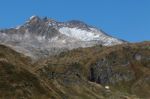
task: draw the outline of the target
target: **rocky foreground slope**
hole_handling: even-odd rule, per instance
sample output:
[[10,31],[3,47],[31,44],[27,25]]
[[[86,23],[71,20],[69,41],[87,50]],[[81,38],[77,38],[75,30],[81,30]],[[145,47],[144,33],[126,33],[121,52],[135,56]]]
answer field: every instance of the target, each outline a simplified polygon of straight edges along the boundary
[[59,54],[52,57],[50,57],[45,60],[40,60],[33,64],[30,58],[16,52],[10,48],[0,44],[0,98],[9,99],[149,99],[150,97],[150,42],[144,42],[142,43],[117,45],[108,47],[103,47],[99,45],[93,47],[85,48],[80,48],[65,52]]

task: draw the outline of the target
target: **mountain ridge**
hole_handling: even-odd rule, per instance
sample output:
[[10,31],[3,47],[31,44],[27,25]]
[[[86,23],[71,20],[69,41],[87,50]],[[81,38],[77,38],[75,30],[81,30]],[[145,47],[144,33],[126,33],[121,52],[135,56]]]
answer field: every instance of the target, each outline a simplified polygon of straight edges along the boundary
[[15,28],[0,30],[0,43],[4,44],[11,47],[17,51],[23,53],[28,56],[32,57],[34,59],[38,59],[42,57],[46,57],[50,55],[54,55],[58,53],[76,48],[83,47],[89,47],[100,44],[106,46],[110,46],[119,44],[126,43],[125,41],[110,36],[101,30],[86,24],[86,23],[79,21],[75,20],[64,22],[58,22],[52,19],[45,18],[41,18],[37,16],[32,16],[26,23],[22,25]]

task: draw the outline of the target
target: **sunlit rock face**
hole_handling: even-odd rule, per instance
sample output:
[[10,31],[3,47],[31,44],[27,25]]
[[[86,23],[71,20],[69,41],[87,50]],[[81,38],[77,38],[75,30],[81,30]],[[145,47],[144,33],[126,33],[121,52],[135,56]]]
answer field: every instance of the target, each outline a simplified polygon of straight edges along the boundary
[[31,18],[22,25],[15,28],[0,30],[0,43],[11,47],[17,51],[22,53],[35,59],[37,59],[51,55],[55,55],[63,51],[70,50],[75,48],[84,47],[90,47],[99,44],[106,46],[111,46],[113,45],[125,43],[124,41],[110,36],[105,33],[101,30],[94,27],[88,25],[80,21],[72,20],[74,21],[62,22],[58,22],[54,20],[46,18],[40,18],[37,16],[32,16]]

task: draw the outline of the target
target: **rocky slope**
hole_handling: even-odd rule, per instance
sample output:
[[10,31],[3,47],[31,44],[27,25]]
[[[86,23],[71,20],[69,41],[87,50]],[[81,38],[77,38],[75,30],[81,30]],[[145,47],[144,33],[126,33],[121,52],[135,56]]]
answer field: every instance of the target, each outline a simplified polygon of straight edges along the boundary
[[[150,47],[150,43],[148,42],[143,42],[145,43],[133,44],[129,44],[119,45],[111,47],[104,47],[98,46],[90,48],[83,49],[81,48],[74,50],[62,53],[59,55],[49,59],[49,60],[45,62],[42,68],[41,67],[36,70],[41,76],[45,78],[49,78],[49,80],[62,78],[61,82],[62,81],[64,81],[64,84],[69,85],[67,84],[73,83],[77,84],[79,80],[75,80],[76,78],[97,83],[103,86],[103,87],[108,86],[110,87],[110,95],[106,96],[104,95],[105,98],[112,99],[123,99],[125,98],[120,98],[118,97],[126,96],[134,95],[142,99],[149,99],[150,97]],[[115,97],[117,98],[112,98]]]
[[10,98],[14,98],[37,99],[37,97],[40,99],[101,99],[149,99],[150,95],[150,42],[142,42],[144,43],[130,44],[125,44],[106,47],[99,45],[93,47],[85,48],[80,48],[65,52],[63,52],[57,55],[50,57],[45,60],[40,60],[33,65],[30,58],[18,53],[11,49],[2,45],[0,47],[0,79],[2,79],[0,83],[0,97],[5,99]]
[[105,46],[110,46],[124,43],[124,41],[118,39],[110,36],[108,35],[104,32],[103,31],[79,21],[74,21],[76,20],[65,22],[58,22],[54,20],[46,18],[40,18],[37,16],[32,16],[26,23],[22,25],[15,28],[0,30],[0,43],[8,46],[16,50],[17,51],[22,53],[35,59],[40,59],[38,58],[46,57],[50,55],[54,55],[59,53],[63,51],[70,50],[76,48],[83,47],[90,47],[99,44],[101,44]]

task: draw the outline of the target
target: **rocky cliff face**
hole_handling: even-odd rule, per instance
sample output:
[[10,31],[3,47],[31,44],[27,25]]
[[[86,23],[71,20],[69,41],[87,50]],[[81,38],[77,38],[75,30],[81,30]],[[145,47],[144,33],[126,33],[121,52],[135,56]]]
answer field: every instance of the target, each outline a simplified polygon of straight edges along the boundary
[[103,32],[103,31],[79,21],[74,21],[76,20],[65,22],[58,22],[54,20],[46,18],[40,18],[36,16],[32,16],[26,23],[22,25],[15,28],[8,29],[2,30],[0,32],[0,43],[9,46],[17,51],[22,53],[35,59],[37,59],[48,56],[57,54],[63,51],[70,50],[75,48],[84,47],[88,47],[93,46],[97,44],[101,44],[105,46],[110,46],[124,43],[124,41],[112,37]]

